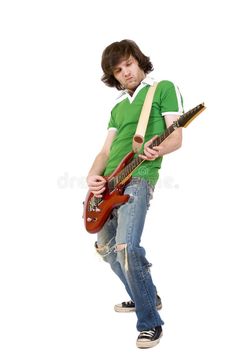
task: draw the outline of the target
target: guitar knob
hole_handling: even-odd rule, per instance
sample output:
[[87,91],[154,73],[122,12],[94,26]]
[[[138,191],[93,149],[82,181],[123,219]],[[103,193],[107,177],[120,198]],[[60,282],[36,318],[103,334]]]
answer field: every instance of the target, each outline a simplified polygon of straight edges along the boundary
[[93,219],[88,217],[87,220],[87,222],[91,222]]

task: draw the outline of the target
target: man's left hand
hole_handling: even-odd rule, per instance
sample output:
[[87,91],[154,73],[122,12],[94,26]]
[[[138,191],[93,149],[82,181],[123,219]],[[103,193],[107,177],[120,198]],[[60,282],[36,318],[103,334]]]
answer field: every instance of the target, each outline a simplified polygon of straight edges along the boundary
[[149,147],[152,143],[157,137],[158,136],[154,136],[152,139],[145,143],[144,148],[144,154],[140,154],[139,157],[141,157],[143,159],[152,161],[156,159],[161,156],[163,156],[163,147],[159,146],[155,146],[151,148]]

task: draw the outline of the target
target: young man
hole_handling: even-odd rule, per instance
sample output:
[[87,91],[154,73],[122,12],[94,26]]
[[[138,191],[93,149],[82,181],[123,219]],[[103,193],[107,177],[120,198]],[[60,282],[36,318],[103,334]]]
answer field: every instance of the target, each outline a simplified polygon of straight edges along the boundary
[[[152,148],[148,147],[156,136],[161,134],[169,126],[183,113],[182,99],[177,87],[171,81],[160,81],[155,92],[145,138],[145,144],[140,155],[145,161],[133,172],[131,180],[123,192],[130,195],[129,201],[118,208],[114,209],[102,229],[98,232],[96,246],[96,250],[110,266],[123,283],[131,300],[115,306],[115,311],[122,312],[135,310],[137,317],[137,328],[140,332],[136,343],[138,348],[147,348],[152,347],[158,343],[162,334],[162,328],[163,322],[158,312],[161,307],[161,301],[151,277],[150,270],[150,265],[145,256],[145,251],[140,242],[146,215],[155,185],[158,179],[162,156],[180,148],[182,139],[182,132],[180,128],[176,130],[158,146]],[[111,112],[107,135],[104,145],[96,157],[87,177],[88,189],[97,197],[101,197],[105,189],[106,180],[103,176],[110,175],[128,152],[132,151],[132,142],[146,94],[150,86],[154,84],[154,80],[146,75],[153,70],[152,64],[147,56],[143,54],[135,42],[128,40],[111,43],[103,52],[101,65],[104,73],[102,80],[108,86],[115,87],[122,92]]]

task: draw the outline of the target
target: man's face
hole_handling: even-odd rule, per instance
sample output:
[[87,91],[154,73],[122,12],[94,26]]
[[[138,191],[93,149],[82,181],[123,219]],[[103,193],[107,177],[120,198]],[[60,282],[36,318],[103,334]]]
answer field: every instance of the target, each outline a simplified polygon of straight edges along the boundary
[[130,56],[130,57],[126,59],[122,59],[119,64],[116,65],[113,71],[113,74],[117,81],[126,89],[132,92],[135,90],[140,83],[145,77],[145,75],[144,71],[140,68],[136,59],[132,56]]

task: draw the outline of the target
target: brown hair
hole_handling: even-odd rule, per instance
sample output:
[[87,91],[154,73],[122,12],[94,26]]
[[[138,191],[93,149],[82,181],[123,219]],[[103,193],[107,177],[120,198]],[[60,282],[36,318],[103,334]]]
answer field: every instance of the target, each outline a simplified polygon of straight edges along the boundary
[[119,90],[122,90],[123,88],[119,82],[115,78],[113,74],[114,67],[124,58],[125,59],[132,55],[136,59],[138,63],[140,68],[147,74],[153,70],[153,66],[149,58],[143,54],[137,44],[131,40],[125,39],[119,42],[114,42],[105,48],[102,55],[102,59],[101,63],[102,69],[104,73],[101,79],[107,86],[111,87],[115,87]]

